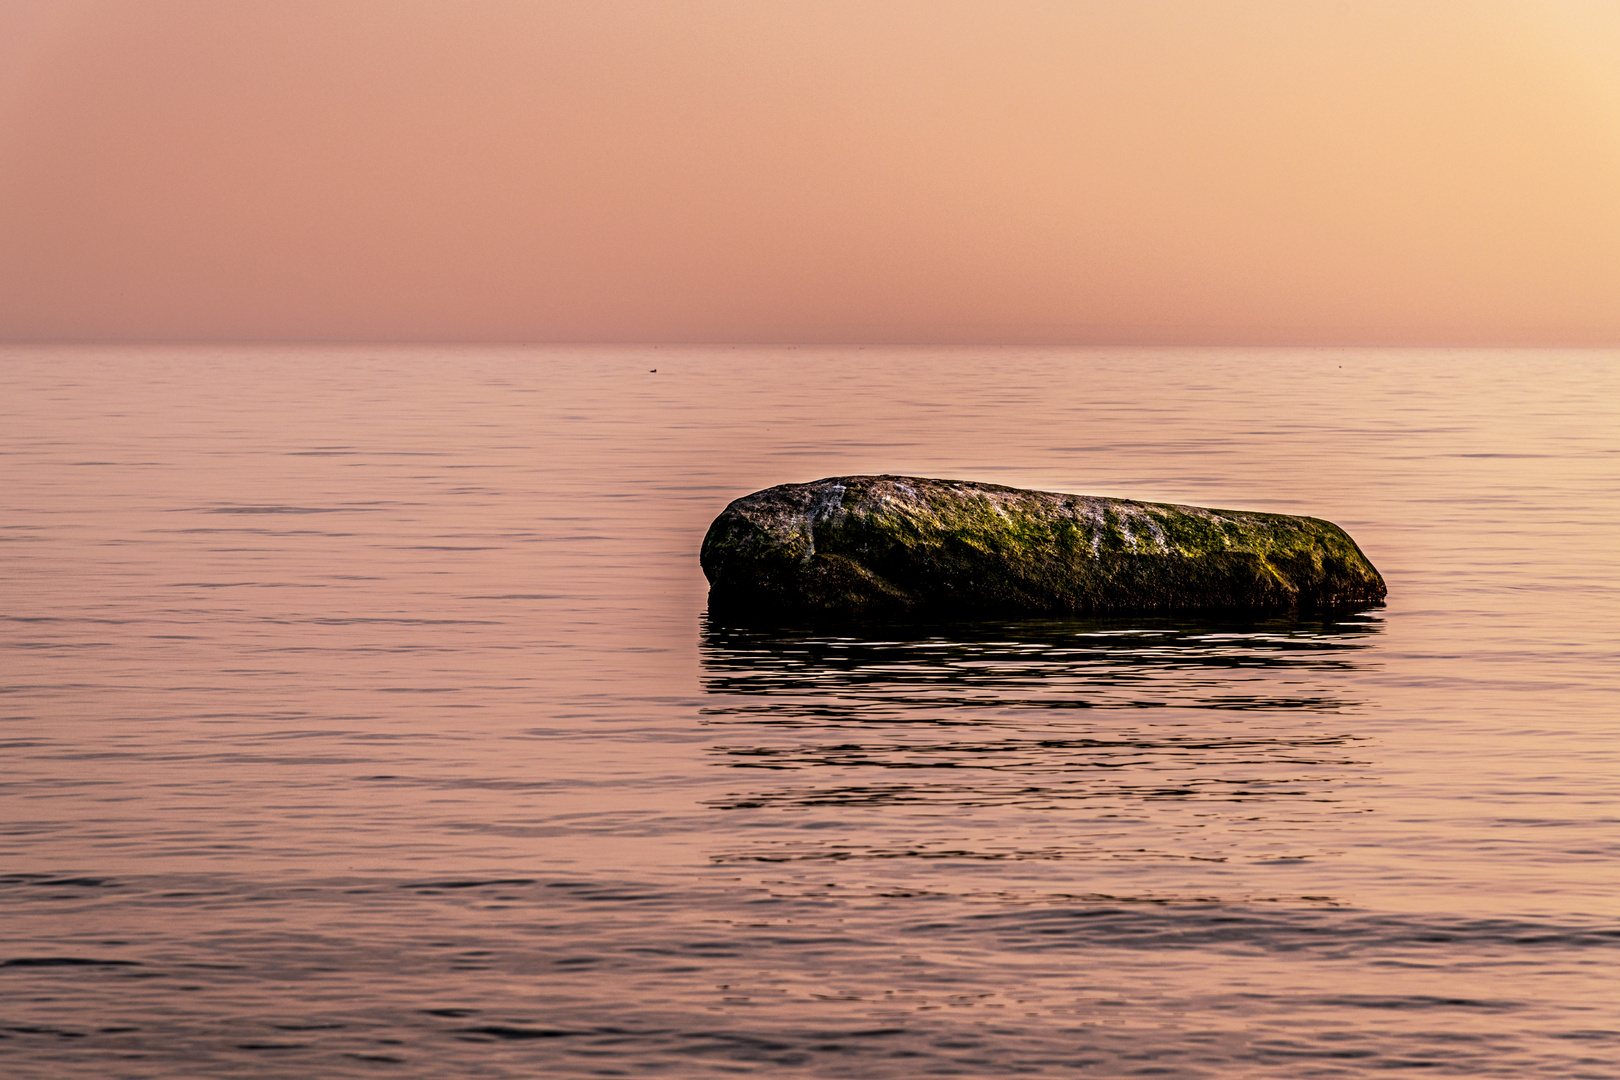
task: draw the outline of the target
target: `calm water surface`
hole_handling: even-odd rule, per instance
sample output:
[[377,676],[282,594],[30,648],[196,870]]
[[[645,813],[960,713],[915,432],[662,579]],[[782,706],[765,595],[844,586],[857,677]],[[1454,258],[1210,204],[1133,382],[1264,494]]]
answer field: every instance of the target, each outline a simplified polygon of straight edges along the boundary
[[[0,355],[0,1071],[9,1077],[1071,1076],[1360,1077],[1411,1069],[1448,1077],[1617,1077],[1620,1062],[1620,353],[720,348],[5,348]],[[1327,619],[1074,621],[895,627],[858,634],[711,625],[696,555],[705,526],[730,499],[771,484],[856,472],[896,472],[1325,517],[1348,528],[1389,581],[1389,606]]]

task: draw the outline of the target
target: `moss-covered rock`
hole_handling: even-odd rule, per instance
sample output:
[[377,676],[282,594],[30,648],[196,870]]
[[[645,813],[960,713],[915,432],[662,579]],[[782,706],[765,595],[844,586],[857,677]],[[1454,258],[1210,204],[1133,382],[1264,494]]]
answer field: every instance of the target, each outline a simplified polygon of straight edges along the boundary
[[734,500],[710,527],[700,551],[713,613],[746,618],[951,618],[1011,614],[1065,614],[1208,609],[1316,609],[1379,603],[1387,593],[1381,576],[1342,528],[1320,519],[1023,490],[990,484],[884,475],[840,477],[775,487]]

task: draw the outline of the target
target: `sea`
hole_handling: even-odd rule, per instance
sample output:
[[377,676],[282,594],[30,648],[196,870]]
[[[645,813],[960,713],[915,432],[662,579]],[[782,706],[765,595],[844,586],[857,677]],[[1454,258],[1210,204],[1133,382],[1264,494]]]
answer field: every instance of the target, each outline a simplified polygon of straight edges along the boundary
[[[34,1078],[709,1077],[1603,1078],[1620,1073],[1620,352],[1599,350],[512,345],[5,345],[0,365],[0,1076]],[[709,618],[698,551],[708,523],[733,499],[771,485],[865,472],[1322,517],[1346,528],[1388,581],[1388,605],[1353,611],[861,626],[734,626]]]

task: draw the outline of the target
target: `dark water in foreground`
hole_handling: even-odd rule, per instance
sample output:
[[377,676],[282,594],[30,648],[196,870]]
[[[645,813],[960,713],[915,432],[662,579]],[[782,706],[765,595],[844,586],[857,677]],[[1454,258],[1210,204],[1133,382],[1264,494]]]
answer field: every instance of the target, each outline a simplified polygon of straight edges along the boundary
[[[0,352],[0,1073],[8,1077],[609,1076],[623,1075],[1353,1077],[1408,1071],[1467,1078],[1620,1076],[1620,618],[1620,354],[1533,352],[802,349],[7,349]],[[709,626],[695,552],[706,524],[729,499],[775,482],[880,470],[1326,517],[1348,528],[1389,580],[1390,606],[1328,619],[1237,623],[1184,619],[903,627],[861,635]]]

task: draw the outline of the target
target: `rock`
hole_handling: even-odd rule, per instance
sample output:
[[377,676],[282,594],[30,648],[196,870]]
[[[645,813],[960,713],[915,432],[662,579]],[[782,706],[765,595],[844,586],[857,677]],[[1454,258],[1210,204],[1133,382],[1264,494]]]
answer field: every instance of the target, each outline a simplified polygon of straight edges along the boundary
[[774,487],[734,500],[712,524],[703,542],[700,561],[710,583],[709,608],[716,615],[749,618],[957,618],[996,615],[1055,615],[1203,609],[1298,610],[1377,604],[1386,596],[1385,582],[1347,533],[1323,519],[1031,491],[991,484],[885,475],[840,477]]

